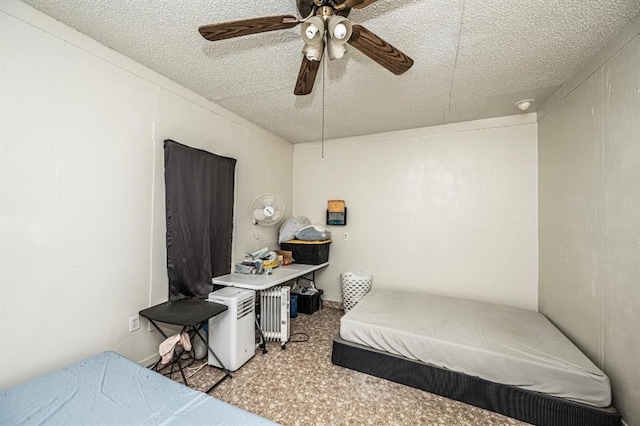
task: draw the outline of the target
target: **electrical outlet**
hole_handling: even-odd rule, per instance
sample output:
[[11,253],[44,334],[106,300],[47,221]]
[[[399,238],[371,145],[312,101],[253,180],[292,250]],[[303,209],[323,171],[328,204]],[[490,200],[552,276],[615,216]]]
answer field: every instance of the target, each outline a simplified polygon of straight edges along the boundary
[[139,315],[134,315],[130,317],[129,318],[129,332],[132,332],[137,330],[140,329],[140,319]]
[[343,240],[349,240],[349,234],[346,232],[344,232],[343,236]]

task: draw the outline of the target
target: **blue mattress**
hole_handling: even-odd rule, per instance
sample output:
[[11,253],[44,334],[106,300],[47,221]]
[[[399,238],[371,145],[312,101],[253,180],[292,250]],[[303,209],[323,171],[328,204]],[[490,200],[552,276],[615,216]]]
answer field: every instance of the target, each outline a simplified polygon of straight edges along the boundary
[[208,395],[182,385],[137,364],[113,352],[105,352],[46,375],[37,378],[0,393],[0,425],[34,425],[38,424],[57,425],[104,424],[131,425],[203,424],[212,425],[273,425],[273,422],[218,400]]

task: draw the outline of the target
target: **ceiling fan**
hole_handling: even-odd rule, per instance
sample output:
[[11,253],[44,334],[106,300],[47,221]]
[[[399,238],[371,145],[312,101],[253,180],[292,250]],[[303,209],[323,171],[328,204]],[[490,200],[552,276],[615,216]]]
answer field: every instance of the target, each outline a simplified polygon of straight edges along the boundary
[[215,41],[259,33],[292,28],[302,23],[301,36],[305,43],[302,61],[294,91],[294,95],[306,95],[311,93],[321,61],[324,55],[325,46],[330,59],[340,59],[346,51],[346,42],[394,74],[399,75],[407,71],[413,64],[413,60],[402,52],[361,25],[353,24],[347,18],[352,8],[362,9],[377,0],[297,0],[298,13],[307,18],[298,18],[292,15],[283,15],[255,18],[201,26],[198,31],[206,40]]

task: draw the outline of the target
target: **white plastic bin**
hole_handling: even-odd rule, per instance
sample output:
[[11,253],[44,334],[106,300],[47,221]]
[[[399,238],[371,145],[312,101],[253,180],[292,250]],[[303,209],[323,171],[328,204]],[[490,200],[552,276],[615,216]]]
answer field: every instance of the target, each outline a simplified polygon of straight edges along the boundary
[[353,308],[363,296],[369,292],[371,288],[373,277],[367,270],[359,270],[352,272],[344,272],[341,276],[344,310],[346,312]]

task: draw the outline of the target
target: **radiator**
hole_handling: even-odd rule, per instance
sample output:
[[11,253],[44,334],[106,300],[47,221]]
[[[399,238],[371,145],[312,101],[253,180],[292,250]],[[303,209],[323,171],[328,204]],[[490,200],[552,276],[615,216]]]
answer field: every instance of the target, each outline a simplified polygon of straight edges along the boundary
[[280,341],[283,347],[289,339],[290,333],[290,288],[287,286],[277,286],[266,290],[260,291],[260,327],[266,341]]

